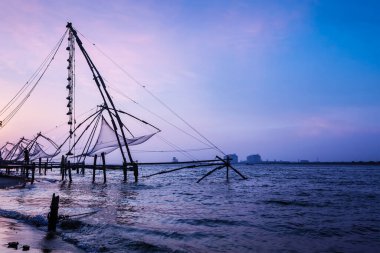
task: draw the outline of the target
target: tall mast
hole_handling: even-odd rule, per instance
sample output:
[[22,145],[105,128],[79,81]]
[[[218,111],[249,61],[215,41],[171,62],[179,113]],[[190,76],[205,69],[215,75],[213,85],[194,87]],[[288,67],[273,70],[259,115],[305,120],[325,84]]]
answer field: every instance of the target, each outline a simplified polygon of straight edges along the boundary
[[[123,146],[124,146],[127,152],[130,163],[134,165],[134,162],[129,148],[121,119],[112,99],[108,91],[107,91],[105,83],[100,73],[91,59],[87,52],[84,48],[82,42],[78,36],[76,30],[72,27],[72,23],[68,23],[66,26],[73,35],[76,41],[78,46],[83,54],[88,64],[93,75],[94,80],[102,97],[105,107],[109,114],[114,131],[116,136],[123,160],[123,162],[127,163],[127,160],[123,151]],[[122,136],[122,140],[118,133],[118,128]],[[113,110],[113,114],[109,106],[110,104]],[[123,141],[124,145],[122,145]]]
[[68,83],[66,87],[67,90],[68,88],[68,95],[66,98],[68,101],[67,107],[68,109],[67,116],[68,114],[69,136],[69,152],[65,155],[70,156],[74,155],[71,151],[71,146],[74,141],[75,144],[75,138],[73,142],[73,136],[75,136],[72,129],[75,129],[75,116],[74,93],[74,88],[75,90],[74,83],[75,85],[74,78],[74,68],[75,46],[75,41],[74,36],[72,31],[70,29],[68,39],[68,45],[66,49],[69,53],[69,58],[67,59],[68,63],[67,69],[68,71],[68,75],[67,79]]

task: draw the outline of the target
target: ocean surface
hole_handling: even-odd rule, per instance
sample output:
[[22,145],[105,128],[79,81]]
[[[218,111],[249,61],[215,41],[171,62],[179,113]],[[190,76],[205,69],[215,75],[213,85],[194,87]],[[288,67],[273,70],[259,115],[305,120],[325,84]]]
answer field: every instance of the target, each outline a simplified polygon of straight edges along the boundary
[[[129,183],[122,183],[122,171],[107,171],[107,184],[102,184],[102,174],[98,172],[95,185],[91,181],[91,172],[87,170],[85,176],[73,173],[73,182],[61,181],[58,171],[48,172],[47,176],[37,175],[37,182],[22,189],[0,190],[0,216],[16,219],[45,228],[46,218],[53,192],[60,196],[60,205],[59,214],[72,216],[65,220],[59,230],[63,239],[88,252],[380,252],[380,166],[330,166],[258,165],[252,166],[238,165],[235,167],[250,179],[242,180],[234,173],[230,171],[230,181],[226,181],[225,170],[218,171],[200,182],[195,182],[211,169],[189,169],[142,179],[136,184],[132,182],[133,174],[129,173]],[[139,174],[146,175],[169,167],[143,167]]]

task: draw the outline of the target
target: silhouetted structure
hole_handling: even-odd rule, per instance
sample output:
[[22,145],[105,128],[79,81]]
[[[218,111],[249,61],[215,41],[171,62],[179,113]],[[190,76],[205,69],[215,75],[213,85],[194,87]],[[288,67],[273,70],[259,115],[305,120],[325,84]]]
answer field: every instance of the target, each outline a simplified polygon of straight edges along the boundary
[[230,162],[231,164],[238,163],[238,156],[235,154],[227,154],[229,155],[225,155],[224,158],[225,159],[229,158],[230,160]]
[[251,155],[247,156],[247,163],[250,164],[257,163],[261,163],[262,161],[261,156],[258,154],[253,154],[255,155]]

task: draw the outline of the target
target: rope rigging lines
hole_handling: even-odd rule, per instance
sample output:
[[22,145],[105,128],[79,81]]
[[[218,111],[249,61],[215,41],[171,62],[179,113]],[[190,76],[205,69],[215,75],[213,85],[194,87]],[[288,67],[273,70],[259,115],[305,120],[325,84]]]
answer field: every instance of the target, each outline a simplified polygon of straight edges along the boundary
[[44,75],[54,59],[66,35],[67,29],[55,46],[50,52],[43,62],[33,74],[30,78],[22,87],[10,101],[0,110],[0,117],[4,115],[6,116],[0,121],[0,128],[4,127],[17,113],[22,107],[31,95]]
[[[193,130],[196,134],[208,144],[207,146],[209,146],[224,155],[227,155],[223,151],[210,140],[206,137],[199,131],[187,121],[176,112],[151,91],[145,85],[140,82],[135,78],[119,64],[98,47],[97,48],[96,44],[91,42],[88,38],[78,31],[79,34],[84,38],[93,46],[104,56],[110,61],[118,68],[129,78],[137,85],[143,89],[146,92],[155,100],[181,121],[188,127]],[[138,104],[136,101],[128,97],[128,99],[137,104]],[[199,141],[199,139],[190,134],[190,136],[191,136]],[[187,135],[189,135],[187,132],[182,129],[181,132],[186,132]]]
[[[23,107],[44,76],[56,56],[58,51],[67,35],[69,43],[65,50],[69,51],[67,83],[68,97],[68,110],[66,114],[68,116],[69,132],[60,146],[52,146],[56,150],[55,154],[61,153],[78,161],[84,157],[94,155],[99,149],[107,153],[119,148],[125,164],[129,157],[129,164],[135,164],[128,147],[143,143],[154,135],[164,143],[169,146],[171,150],[165,150],[159,147],[155,152],[151,147],[134,151],[153,153],[178,152],[192,161],[200,161],[191,153],[206,150],[213,150],[225,155],[225,153],[161,99],[135,78],[120,65],[108,56],[93,43],[91,43],[99,52],[109,60],[130,79],[141,88],[160,105],[160,108],[164,107],[164,113],[176,120],[174,124],[164,117],[138,102],[123,92],[110,86],[108,81],[101,75],[90,56],[84,47],[79,34],[89,41],[85,36],[72,27],[72,23],[68,23],[66,30],[35,72],[16,94],[0,111],[0,128],[4,127]],[[90,69],[94,81],[103,100],[103,104],[94,111],[80,124],[76,125],[75,92],[75,50],[77,45]],[[114,106],[113,98],[107,89],[111,89],[123,97],[128,99],[147,112],[189,137],[190,141],[181,147],[170,141],[163,134],[155,135],[161,132],[160,128]],[[124,124],[120,116],[131,118],[141,123],[138,129],[132,124]],[[142,126],[146,128],[154,128],[154,133],[141,135],[135,134]],[[50,132],[59,128],[60,124],[46,132]],[[81,151],[76,154],[75,150],[82,146]],[[198,148],[193,145],[199,146],[198,142],[204,145]],[[105,119],[101,113],[108,113]],[[175,139],[176,135],[169,132]],[[46,139],[49,143],[51,139]],[[111,145],[106,147],[103,145]]]

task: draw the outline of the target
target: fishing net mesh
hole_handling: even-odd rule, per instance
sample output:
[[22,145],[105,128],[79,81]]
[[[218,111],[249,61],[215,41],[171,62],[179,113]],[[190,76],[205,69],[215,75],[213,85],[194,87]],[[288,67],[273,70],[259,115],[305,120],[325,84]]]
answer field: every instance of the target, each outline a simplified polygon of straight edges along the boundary
[[[104,117],[102,117],[101,125],[98,137],[94,146],[88,153],[87,155],[94,156],[92,155],[103,153],[103,152],[107,154],[115,150],[119,147],[117,138],[114,131],[107,121],[106,121]],[[136,145],[141,144],[145,142],[152,137],[152,136],[156,133],[127,139],[127,142],[128,146]],[[122,136],[118,134],[119,139],[123,140]],[[124,142],[122,141],[121,142],[124,147]]]

